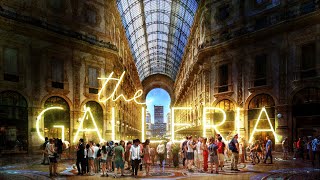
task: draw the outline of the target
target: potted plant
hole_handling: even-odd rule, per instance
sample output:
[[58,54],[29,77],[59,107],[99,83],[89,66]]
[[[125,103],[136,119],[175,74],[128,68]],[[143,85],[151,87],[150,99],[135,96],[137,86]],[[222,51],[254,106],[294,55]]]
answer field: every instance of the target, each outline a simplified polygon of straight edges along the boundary
[[173,158],[173,163],[174,167],[178,167],[179,165],[179,153],[180,149],[179,146],[175,145],[174,146],[172,150]]

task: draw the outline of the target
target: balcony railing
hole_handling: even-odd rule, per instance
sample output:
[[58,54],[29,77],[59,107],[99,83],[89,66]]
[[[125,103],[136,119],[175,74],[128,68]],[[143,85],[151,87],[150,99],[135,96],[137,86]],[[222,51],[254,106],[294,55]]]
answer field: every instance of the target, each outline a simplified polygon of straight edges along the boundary
[[255,78],[251,79],[249,82],[249,89],[259,88],[264,87],[268,87],[272,86],[272,77],[270,76],[265,76],[267,77]]
[[232,88],[233,84],[229,84],[225,85],[215,86],[214,90],[215,94],[225,93],[232,92]]
[[320,77],[320,65],[315,66],[317,67],[306,69],[299,69],[294,72],[294,80],[296,81],[309,79],[318,78]]

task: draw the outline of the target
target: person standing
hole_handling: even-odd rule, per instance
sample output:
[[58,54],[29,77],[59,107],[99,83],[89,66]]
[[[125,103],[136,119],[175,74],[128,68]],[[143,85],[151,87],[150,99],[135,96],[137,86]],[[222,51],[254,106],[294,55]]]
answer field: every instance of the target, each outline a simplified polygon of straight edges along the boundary
[[231,161],[231,170],[234,171],[239,171],[237,165],[238,167],[239,153],[239,149],[238,138],[238,134],[236,134],[232,139],[229,144],[229,150],[233,151],[232,152]]
[[114,176],[116,179],[119,168],[121,171],[121,175],[123,178],[124,174],[124,170],[125,154],[124,149],[122,145],[118,145],[118,143],[115,143],[114,154],[114,160],[115,168],[114,172],[115,176]]
[[257,158],[259,164],[260,162],[260,161],[259,157],[257,153],[257,150],[259,146],[259,141],[255,141],[257,142],[253,142],[251,146],[249,147],[250,151],[250,155],[252,162],[253,166],[254,165],[256,164],[256,160]]
[[88,155],[88,163],[90,171],[89,173],[90,175],[94,175],[95,170],[94,161],[94,150],[93,141],[90,141],[89,144],[90,148],[89,146],[87,157]]
[[211,166],[211,173],[213,173],[213,165],[215,165],[215,170],[217,175],[218,173],[218,167],[219,163],[218,158],[218,153],[217,151],[218,147],[215,143],[215,141],[213,137],[212,136],[209,140],[209,144],[210,143],[208,147],[210,163],[211,164],[210,168]]
[[172,141],[170,139],[169,141],[166,145],[167,155],[167,162],[169,167],[170,167],[173,161],[172,145]]
[[132,164],[132,169],[133,169],[132,174],[136,179],[137,177],[139,167],[139,164],[141,160],[141,157],[140,157],[142,153],[139,145],[141,140],[137,139],[133,141],[133,145],[131,147],[130,152],[130,156]]
[[199,140],[196,145],[196,149],[197,153],[196,152],[197,158],[197,162],[196,162],[197,164],[198,172],[203,173],[203,151],[201,147],[202,146],[203,138],[201,137],[197,140]]
[[207,138],[204,138],[202,144],[201,143],[201,148],[203,151],[203,159],[204,163],[203,166],[204,166],[203,168],[206,173],[208,169],[208,149],[207,142]]
[[312,164],[314,169],[316,166],[316,160],[317,158],[319,162],[317,163],[319,163],[318,166],[320,166],[320,136],[317,137],[319,138],[315,137],[311,142],[312,154]]
[[[76,164],[78,172],[78,175],[82,175],[83,173],[82,169],[84,168],[84,146],[82,137],[79,141],[79,144],[77,148],[77,159]],[[81,164],[81,169],[80,167]]]
[[144,144],[145,143],[139,143],[140,149],[140,150],[142,153],[141,154],[141,158],[139,166],[140,171],[142,171],[144,162],[143,161],[143,154],[144,150],[143,152]]
[[265,164],[268,158],[269,156],[271,160],[271,165],[273,163],[272,154],[272,142],[270,138],[268,137],[270,136],[266,136],[266,142],[267,140],[266,145],[266,156],[264,160],[264,162]]
[[50,177],[59,175],[57,173],[57,154],[53,139],[50,139],[46,146],[46,151],[48,155],[50,163],[49,167]]
[[159,145],[157,147],[157,151],[156,149],[159,159],[160,163],[160,167],[163,167],[164,163],[163,165],[164,161],[165,147],[164,143],[161,141]]
[[144,144],[143,152],[144,156],[144,161],[146,168],[145,166],[146,170],[146,176],[150,176],[150,167],[152,162],[151,161],[150,152],[150,148],[149,143],[150,145],[150,141],[151,140],[147,139]]
[[107,164],[106,162],[107,166],[107,171],[110,172],[111,172],[112,168],[113,151],[113,148],[110,144],[110,142],[107,142],[106,148],[107,150]]
[[155,149],[152,145],[150,148],[150,156],[153,167],[155,165],[155,161],[156,153]]
[[222,140],[222,139],[221,135],[218,139],[218,144],[217,142],[218,150],[218,155],[219,165],[221,169],[221,171],[224,166],[224,158],[225,144]]
[[48,155],[46,151],[46,146],[49,142],[48,137],[45,137],[45,141],[42,145],[41,149],[43,150],[43,159],[41,164],[45,165],[49,165],[50,164],[49,161]]
[[288,151],[289,147],[288,138],[286,137],[282,142],[283,155],[283,159],[286,160],[288,160]]
[[186,170],[187,166],[186,162],[187,156],[187,145],[189,138],[189,136],[186,136],[186,140],[181,143],[181,148],[183,159],[183,166]]
[[192,169],[192,168],[194,161],[194,148],[197,147],[193,144],[193,140],[192,136],[189,136],[189,139],[187,143],[187,157],[188,171],[191,172],[195,172]]
[[108,178],[108,175],[106,171],[106,167],[107,153],[106,147],[104,144],[101,149],[101,159],[102,171],[102,175],[101,175],[102,177],[107,176]]
[[125,161],[127,162],[127,166],[126,170],[130,170],[130,165],[131,167],[130,161],[130,157],[129,156],[132,143],[131,141],[128,141],[125,149]]
[[94,161],[95,173],[99,173],[100,169],[100,163],[101,153],[100,144],[96,144],[94,147]]

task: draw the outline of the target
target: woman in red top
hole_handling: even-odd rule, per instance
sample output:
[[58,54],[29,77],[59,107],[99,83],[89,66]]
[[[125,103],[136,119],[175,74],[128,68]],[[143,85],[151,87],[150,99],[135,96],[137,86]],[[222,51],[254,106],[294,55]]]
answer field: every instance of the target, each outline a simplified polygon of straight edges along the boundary
[[222,139],[221,135],[218,139],[217,145],[218,147],[218,155],[219,165],[221,169],[221,171],[224,165],[224,156],[225,144],[222,140]]
[[201,146],[201,150],[203,150],[203,155],[204,167],[203,165],[204,171],[207,171],[208,169],[208,149],[207,142],[207,138],[204,138],[202,143]]

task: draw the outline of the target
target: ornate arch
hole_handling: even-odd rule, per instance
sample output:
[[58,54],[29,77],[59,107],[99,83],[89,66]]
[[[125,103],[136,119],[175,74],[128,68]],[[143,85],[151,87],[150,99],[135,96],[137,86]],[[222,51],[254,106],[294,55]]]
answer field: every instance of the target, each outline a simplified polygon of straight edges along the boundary
[[174,81],[169,77],[165,75],[159,74],[155,74],[157,75],[152,75],[146,78],[142,81],[143,90],[144,92],[143,97],[145,100],[147,95],[152,89],[157,88],[161,88],[167,91],[170,96],[171,100],[171,102],[174,102]]
[[215,108],[218,104],[219,103],[224,100],[228,100],[232,102],[232,104],[233,102],[235,106],[239,106],[238,105],[235,100],[231,99],[233,98],[225,97],[219,97],[221,98],[217,98],[212,104]]
[[27,107],[30,107],[31,105],[31,103],[28,96],[24,93],[22,91],[18,90],[5,89],[5,90],[0,91],[0,93],[2,93],[8,91],[15,92],[19,94],[23,97],[24,97],[25,100],[27,104]]
[[246,111],[247,110],[249,109],[249,104],[253,98],[260,94],[265,94],[271,96],[273,99],[275,106],[278,104],[278,100],[275,96],[270,93],[266,92],[255,92],[257,93],[252,93],[251,95],[246,98],[245,103],[243,107]]
[[80,106],[81,109],[79,110],[82,110],[85,104],[90,101],[93,101],[99,104],[101,107],[103,111],[103,113],[106,113],[107,111],[105,104],[102,103],[97,101],[96,99],[92,99],[91,98],[83,100]]
[[72,102],[68,97],[60,94],[49,94],[45,96],[44,96],[41,101],[41,107],[44,108],[45,106],[45,102],[51,97],[55,97],[53,96],[59,97],[63,99],[68,103],[69,109],[71,111],[73,111],[73,107]]

